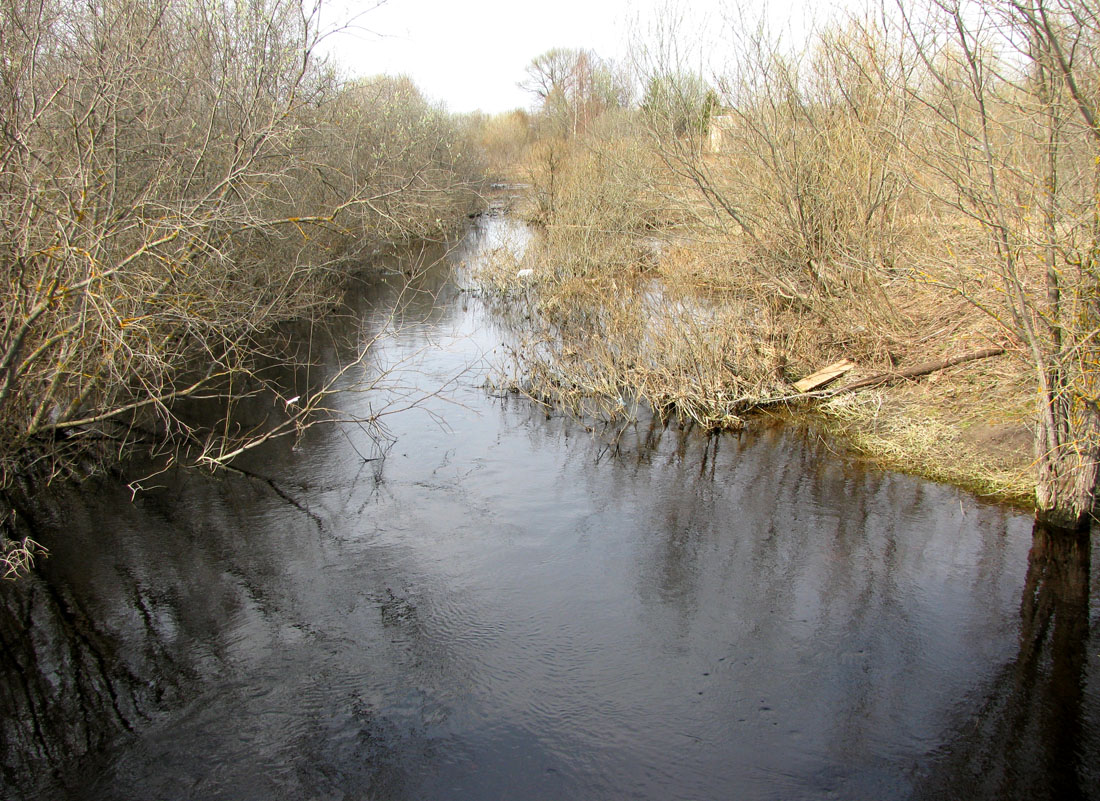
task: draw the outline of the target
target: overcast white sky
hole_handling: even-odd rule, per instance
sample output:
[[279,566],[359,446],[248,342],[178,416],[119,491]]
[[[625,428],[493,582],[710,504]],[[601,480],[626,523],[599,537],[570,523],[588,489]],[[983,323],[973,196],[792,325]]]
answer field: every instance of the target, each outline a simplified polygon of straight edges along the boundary
[[[332,41],[332,53],[356,75],[409,74],[428,97],[445,102],[449,110],[457,113],[478,109],[493,113],[531,105],[531,97],[515,85],[524,78],[524,68],[534,57],[553,47],[589,48],[605,58],[623,59],[630,31],[640,25],[646,27],[654,14],[668,5],[666,0],[431,0],[391,0],[360,17],[359,25],[369,30],[341,34]],[[673,0],[688,18],[716,20],[717,0]],[[770,15],[790,15],[789,8],[819,5],[823,3],[776,0],[766,3]],[[368,8],[375,5],[374,0],[350,0],[350,8]]]

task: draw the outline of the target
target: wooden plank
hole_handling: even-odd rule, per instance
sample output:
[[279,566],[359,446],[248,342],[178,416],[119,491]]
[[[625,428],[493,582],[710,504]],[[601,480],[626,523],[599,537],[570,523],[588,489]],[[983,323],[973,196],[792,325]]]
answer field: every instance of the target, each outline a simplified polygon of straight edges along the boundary
[[827,366],[794,383],[793,387],[799,392],[804,393],[818,389],[830,383],[848,372],[855,367],[855,363],[848,359],[844,359]]

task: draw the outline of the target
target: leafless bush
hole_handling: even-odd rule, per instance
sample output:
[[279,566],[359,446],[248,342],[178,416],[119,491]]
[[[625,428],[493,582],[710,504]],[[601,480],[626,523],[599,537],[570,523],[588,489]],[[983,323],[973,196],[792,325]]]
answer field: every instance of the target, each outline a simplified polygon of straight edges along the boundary
[[[755,407],[792,394],[788,382],[844,356],[875,372],[936,351],[947,355],[1004,335],[944,289],[933,273],[934,254],[952,252],[961,258],[985,253],[979,226],[943,200],[949,180],[922,165],[943,155],[943,132],[915,87],[930,88],[916,45],[887,18],[857,18],[816,33],[797,53],[781,47],[760,28],[731,27],[728,68],[709,75],[695,69],[676,42],[647,42],[636,59],[646,93],[640,109],[601,116],[582,136],[539,138],[527,154],[541,244],[530,281],[511,281],[510,292],[529,301],[536,332],[521,354],[529,392],[607,416],[627,414],[639,401],[708,428],[736,427]],[[996,288],[978,280],[972,299],[996,300]]]
[[[840,354],[887,368],[924,346],[948,348],[980,338],[1013,346],[1032,371],[1039,401],[1036,416],[1037,510],[1046,523],[1071,527],[1087,524],[1100,471],[1099,308],[1100,260],[1100,128],[1095,107],[1100,96],[1100,9],[1093,0],[929,0],[826,27],[792,50],[762,27],[732,18],[726,32],[727,67],[705,73],[670,29],[641,46],[635,59],[645,94],[641,108],[598,137],[590,135],[607,115],[587,124],[584,136],[542,137],[528,160],[545,237],[536,306],[546,327],[538,349],[544,384],[648,399],[675,398],[693,419],[721,420],[747,406],[786,364],[804,370]],[[658,290],[636,288],[658,274],[665,277]],[[639,233],[660,231],[652,248]]]
[[523,152],[531,142],[532,134],[532,121],[528,112],[518,110],[490,116],[479,114],[470,115],[471,133],[487,163],[487,171],[497,180],[518,180],[521,176],[517,174],[517,167],[521,164]]
[[[906,176],[899,145],[912,123],[908,99],[898,83],[899,68],[884,33],[870,22],[829,29],[798,50],[785,49],[761,27],[746,28],[740,19],[729,22],[726,56],[729,66],[712,77],[720,105],[706,110],[710,130],[679,133],[662,121],[686,102],[682,92],[671,95],[668,115],[647,115],[654,150],[674,174],[694,187],[710,212],[709,222],[720,231],[734,230],[746,257],[768,273],[799,273],[819,290],[836,293],[855,283],[865,290],[877,280],[876,272],[892,266],[898,258],[898,240],[904,236]],[[658,43],[639,54],[639,67],[649,82],[665,82],[688,71],[687,59],[670,43]]]
[[34,564],[36,559],[48,555],[48,550],[28,536],[20,536],[17,515],[14,509],[6,508],[0,511],[0,579],[14,579],[25,574]]
[[[353,235],[351,240],[362,245],[435,237],[454,227],[471,207],[471,194],[480,188],[481,172],[472,130],[462,128],[441,108],[427,101],[409,78],[381,76],[352,83],[342,89],[329,108],[330,116],[322,124],[329,147],[319,153],[324,159],[322,170],[333,176],[328,185],[329,193],[315,205],[325,209],[344,203],[343,224]],[[311,136],[306,146],[317,147]]]
[[251,366],[274,345],[268,330],[277,322],[330,309],[337,300],[347,261],[364,245],[440,232],[472,180],[463,143],[443,115],[402,82],[377,82],[346,88],[312,55],[323,37],[318,6],[282,0],[199,0],[187,4],[161,0],[66,2],[18,0],[0,8],[0,270],[4,283],[0,327],[0,489],[16,476],[68,474],[90,454],[117,456],[138,438],[134,423],[143,414],[161,433],[196,440],[171,410],[180,397],[263,389]]
[[[541,229],[539,256],[532,265],[537,281],[537,319],[546,327],[527,354],[536,384],[593,395],[602,386],[614,397],[629,395],[711,427],[732,427],[757,402],[781,392],[787,368],[804,369],[830,354],[868,356],[891,363],[903,323],[885,288],[899,276],[904,228],[900,212],[907,187],[897,137],[906,124],[906,93],[891,82],[897,75],[870,28],[853,25],[824,39],[801,68],[760,37],[744,36],[742,70],[723,81],[726,109],[717,108],[717,92],[670,55],[674,49],[657,47],[638,59],[649,87],[640,110],[605,113],[581,136],[539,138],[529,151],[527,163]],[[720,153],[711,152],[701,125],[722,110],[727,121]]]

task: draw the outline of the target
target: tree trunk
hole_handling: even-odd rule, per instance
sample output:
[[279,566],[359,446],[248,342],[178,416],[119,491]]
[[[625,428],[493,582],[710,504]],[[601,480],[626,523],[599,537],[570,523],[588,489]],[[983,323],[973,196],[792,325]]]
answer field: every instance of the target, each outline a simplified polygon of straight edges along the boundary
[[1100,455],[1097,451],[1097,439],[1100,434],[1100,416],[1096,407],[1078,400],[1049,395],[1044,398],[1036,440],[1038,475],[1036,494],[1036,520],[1044,525],[1069,530],[1085,530],[1090,525],[1100,465]]

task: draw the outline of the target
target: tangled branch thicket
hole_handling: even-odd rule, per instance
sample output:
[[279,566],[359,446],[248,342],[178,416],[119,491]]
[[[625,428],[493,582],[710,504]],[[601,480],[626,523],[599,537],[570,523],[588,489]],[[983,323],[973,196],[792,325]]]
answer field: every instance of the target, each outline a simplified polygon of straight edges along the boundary
[[253,369],[257,358],[275,347],[268,332],[279,321],[317,314],[335,306],[345,278],[363,253],[395,241],[439,234],[467,211],[480,171],[459,124],[424,99],[408,80],[387,78],[347,83],[315,56],[326,34],[319,5],[291,0],[88,0],[13,0],[0,7],[0,428],[0,492],[21,481],[41,482],[123,454],[138,439],[136,420],[157,431],[157,441],[203,446],[207,458],[230,452],[241,443],[210,444],[173,415],[173,401],[191,395],[225,396],[230,381],[253,392],[264,385]]
[[[645,97],[604,111],[579,131],[537,128],[519,172],[532,184],[529,214],[542,228],[532,262],[496,271],[489,281],[524,290],[537,330],[524,352],[530,391],[572,403],[579,397],[605,397],[609,414],[638,401],[709,428],[737,427],[747,412],[793,395],[791,382],[834,360],[853,358],[866,373],[1003,345],[1017,358],[959,368],[941,376],[950,397],[932,397],[912,384],[863,404],[856,398],[821,410],[897,463],[960,481],[959,452],[975,484],[1003,497],[1028,498],[1046,523],[1072,528],[1087,524],[1093,504],[1100,448],[1097,378],[1100,286],[1100,134],[1096,109],[1100,94],[1100,9],[1093,0],[917,1],[824,27],[796,50],[730,12],[717,59],[712,42],[707,70],[692,66],[689,47],[671,23],[637,42],[634,81]],[[1014,451],[1003,459],[966,446],[958,434],[971,425],[982,432],[1035,431],[1033,455]],[[517,266],[534,272],[517,281]]]

